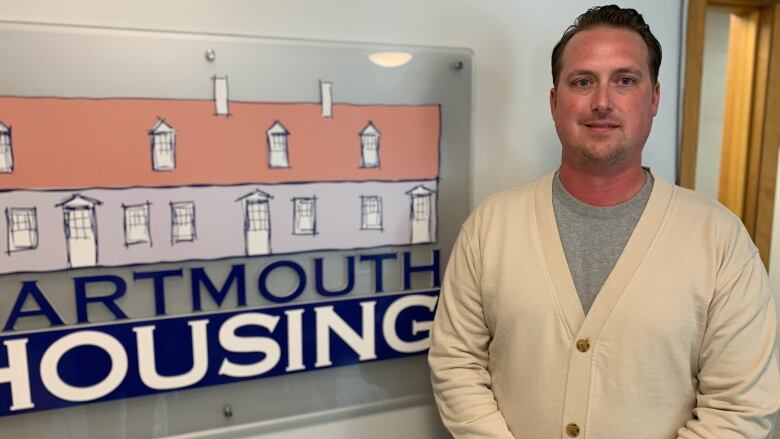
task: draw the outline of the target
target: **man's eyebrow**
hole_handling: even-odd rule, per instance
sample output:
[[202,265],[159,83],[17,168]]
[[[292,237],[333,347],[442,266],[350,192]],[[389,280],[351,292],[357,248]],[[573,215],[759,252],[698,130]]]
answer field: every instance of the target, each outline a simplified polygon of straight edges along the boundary
[[577,76],[596,76],[595,72],[594,72],[590,70],[582,69],[578,69],[580,70],[575,70],[569,73],[566,77],[567,78],[571,78]]
[[[640,69],[626,67],[617,69],[615,71],[611,72],[611,76],[626,74],[631,74],[640,77],[644,76],[642,70]],[[566,79],[581,76],[589,76],[594,77],[598,75],[594,71],[585,69],[579,69],[573,71],[566,75]]]
[[629,68],[621,68],[612,73],[614,74],[612,75],[630,74],[641,77],[642,75],[643,77],[642,71],[641,69]]

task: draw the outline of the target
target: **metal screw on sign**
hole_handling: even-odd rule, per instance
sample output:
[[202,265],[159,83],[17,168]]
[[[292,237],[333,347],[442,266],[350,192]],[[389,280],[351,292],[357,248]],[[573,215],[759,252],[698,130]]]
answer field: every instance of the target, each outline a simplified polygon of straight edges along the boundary
[[452,69],[455,70],[460,70],[464,67],[464,63],[461,61],[455,61],[451,66]]
[[205,53],[205,57],[207,61],[212,62],[215,60],[216,56],[216,52],[212,49],[208,49]]
[[225,418],[231,418],[233,415],[233,410],[231,406],[232,405],[226,404],[223,407],[223,414]]

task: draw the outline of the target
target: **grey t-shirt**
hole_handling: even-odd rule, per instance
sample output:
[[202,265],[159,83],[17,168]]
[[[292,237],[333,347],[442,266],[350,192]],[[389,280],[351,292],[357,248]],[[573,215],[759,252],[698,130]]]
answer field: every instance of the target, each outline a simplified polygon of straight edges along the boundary
[[559,178],[558,173],[553,177],[553,208],[563,249],[573,281],[584,311],[588,313],[602,286],[615,265],[645,208],[653,187],[653,176],[645,169],[646,177],[645,184],[639,192],[629,200],[617,205],[605,207],[593,206],[580,201],[566,191]]

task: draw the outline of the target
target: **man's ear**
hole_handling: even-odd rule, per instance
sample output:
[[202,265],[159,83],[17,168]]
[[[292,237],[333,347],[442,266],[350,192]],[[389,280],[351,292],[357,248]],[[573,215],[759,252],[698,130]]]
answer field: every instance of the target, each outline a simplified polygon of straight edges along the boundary
[[655,116],[658,110],[658,108],[660,100],[660,83],[656,83],[653,87],[652,98],[652,112],[653,116]]
[[550,103],[550,110],[552,115],[554,116],[557,106],[557,99],[556,88],[554,87],[550,89],[549,97]]

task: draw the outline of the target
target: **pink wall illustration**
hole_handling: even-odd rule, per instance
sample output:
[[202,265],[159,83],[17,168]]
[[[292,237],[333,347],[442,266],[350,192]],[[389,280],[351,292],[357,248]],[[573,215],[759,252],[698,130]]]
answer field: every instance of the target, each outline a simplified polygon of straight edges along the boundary
[[108,99],[0,96],[0,205],[5,213],[0,242],[6,251],[0,272],[45,271],[91,266],[112,266],[196,259],[215,259],[245,255],[279,254],[328,249],[347,249],[434,242],[436,238],[436,199],[439,169],[440,111],[439,105],[361,105],[321,103],[273,103],[228,101],[219,91],[224,78],[216,78],[216,100]]

